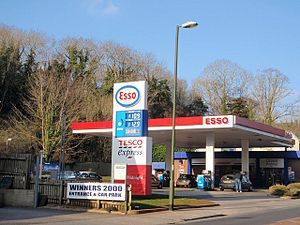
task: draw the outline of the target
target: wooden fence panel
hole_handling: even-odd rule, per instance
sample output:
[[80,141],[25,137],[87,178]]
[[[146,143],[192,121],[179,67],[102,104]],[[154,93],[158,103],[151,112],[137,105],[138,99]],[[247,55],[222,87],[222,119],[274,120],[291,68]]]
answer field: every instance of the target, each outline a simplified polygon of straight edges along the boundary
[[2,177],[7,176],[14,177],[13,188],[18,189],[25,189],[29,187],[30,171],[31,173],[32,158],[30,154],[1,154],[0,157],[0,179],[2,179]]
[[[39,193],[45,195],[47,195],[48,201],[49,203],[58,204],[59,204],[60,185],[60,181],[48,181],[46,182],[39,182]],[[30,185],[30,189],[34,189],[34,182],[31,182]],[[66,189],[66,185],[67,184],[62,184],[65,186],[64,189]]]
[[[63,188],[62,204],[65,205],[75,206],[87,208],[103,209],[109,211],[114,210],[121,211],[125,212],[125,202],[100,201],[96,200],[71,199],[67,200],[67,182],[63,182],[62,188]],[[49,181],[45,182],[39,182],[39,190],[40,194],[47,195],[48,197],[48,203],[57,204],[59,204],[60,198],[61,185],[61,181]],[[34,190],[34,182],[30,182],[30,188]]]

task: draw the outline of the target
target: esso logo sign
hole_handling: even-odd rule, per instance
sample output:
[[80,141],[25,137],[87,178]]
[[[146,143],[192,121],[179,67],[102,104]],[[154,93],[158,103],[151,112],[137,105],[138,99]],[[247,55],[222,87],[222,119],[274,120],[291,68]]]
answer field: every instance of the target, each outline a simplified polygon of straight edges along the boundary
[[227,117],[213,117],[211,118],[206,118],[205,120],[205,124],[208,125],[224,125],[229,123],[229,118]]
[[115,97],[116,102],[123,107],[131,107],[137,104],[140,100],[140,98],[141,96],[139,91],[135,86],[129,85],[125,86],[124,86],[119,89],[116,94]]
[[128,147],[132,146],[136,147],[136,146],[138,147],[143,145],[143,140],[139,139],[134,139],[132,140],[119,140],[119,144],[120,146],[124,146]]

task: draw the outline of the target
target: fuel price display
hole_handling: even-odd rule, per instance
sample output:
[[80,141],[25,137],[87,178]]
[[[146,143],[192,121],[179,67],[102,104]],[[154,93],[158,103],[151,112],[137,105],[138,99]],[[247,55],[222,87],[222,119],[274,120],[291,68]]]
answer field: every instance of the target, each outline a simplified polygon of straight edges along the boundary
[[116,116],[116,125],[115,136],[118,137],[134,137],[147,136],[148,134],[148,112],[145,110],[135,110],[133,111],[117,111]]

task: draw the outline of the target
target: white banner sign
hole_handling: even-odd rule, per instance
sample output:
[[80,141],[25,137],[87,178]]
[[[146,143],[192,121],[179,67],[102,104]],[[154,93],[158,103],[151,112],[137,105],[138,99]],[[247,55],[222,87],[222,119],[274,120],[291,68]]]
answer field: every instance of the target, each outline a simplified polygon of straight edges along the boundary
[[115,165],[116,164],[120,163],[130,165],[152,165],[152,138],[150,137],[127,137],[125,138],[115,138],[113,144],[113,151],[112,155],[114,160]]
[[68,183],[67,188],[67,198],[70,199],[82,199],[99,200],[120,201],[125,201],[126,191],[126,185],[124,184],[101,183]]

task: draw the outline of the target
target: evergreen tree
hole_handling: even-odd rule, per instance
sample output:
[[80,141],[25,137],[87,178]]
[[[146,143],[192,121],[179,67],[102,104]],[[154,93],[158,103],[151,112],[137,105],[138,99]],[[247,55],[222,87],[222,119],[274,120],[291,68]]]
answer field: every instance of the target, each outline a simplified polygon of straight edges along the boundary
[[240,117],[249,118],[250,116],[250,110],[248,104],[246,100],[241,98],[236,98],[238,99],[233,99],[228,103],[227,104],[228,109],[227,107],[228,114],[230,114],[235,115]]
[[203,101],[201,97],[197,96],[198,97],[193,98],[191,103],[187,105],[186,110],[186,116],[200,116],[205,115],[208,111],[208,107]]
[[172,108],[171,93],[170,89],[168,85],[168,81],[165,79],[159,80],[156,78],[154,78],[149,81],[148,82],[149,88],[148,97],[148,101],[149,117],[152,118],[161,118],[169,116]]

